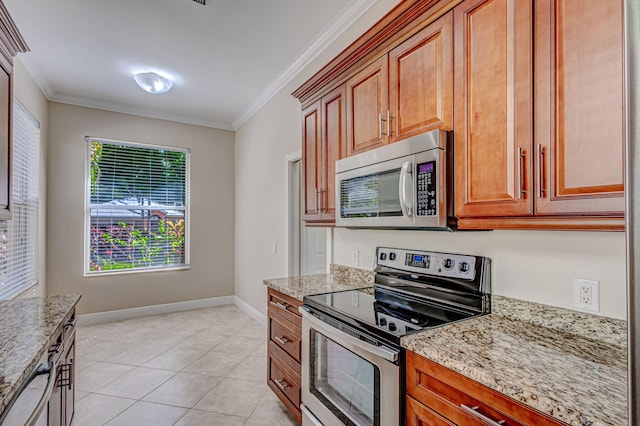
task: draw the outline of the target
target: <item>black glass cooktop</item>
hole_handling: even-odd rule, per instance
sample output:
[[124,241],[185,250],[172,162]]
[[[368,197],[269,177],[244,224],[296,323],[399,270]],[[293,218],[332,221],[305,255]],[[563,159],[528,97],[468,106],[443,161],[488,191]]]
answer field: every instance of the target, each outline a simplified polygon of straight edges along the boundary
[[401,337],[427,328],[434,327],[474,316],[478,314],[443,306],[435,302],[380,286],[369,288],[313,295],[304,297],[304,304],[340,321],[351,325],[360,330],[364,329],[375,336],[398,345]]

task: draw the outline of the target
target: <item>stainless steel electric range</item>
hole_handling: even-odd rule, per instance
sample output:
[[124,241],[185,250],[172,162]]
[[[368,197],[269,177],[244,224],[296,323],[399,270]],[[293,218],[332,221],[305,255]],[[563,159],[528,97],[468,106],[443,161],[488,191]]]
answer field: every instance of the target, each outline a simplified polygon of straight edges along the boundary
[[300,311],[303,317],[302,376],[303,425],[335,425],[382,426],[402,424],[403,404],[401,399],[404,356],[399,339],[408,334],[489,313],[490,309],[490,259],[478,256],[379,247],[376,251],[375,284],[370,288],[305,296]]

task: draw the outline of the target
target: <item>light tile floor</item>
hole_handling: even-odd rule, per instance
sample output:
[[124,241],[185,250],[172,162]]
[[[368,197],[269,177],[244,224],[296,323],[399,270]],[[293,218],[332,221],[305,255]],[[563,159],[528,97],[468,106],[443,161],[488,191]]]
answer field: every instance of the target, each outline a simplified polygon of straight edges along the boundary
[[266,329],[232,304],[219,307],[195,310],[94,325],[77,327],[76,343],[76,403],[75,426],[94,425],[162,426],[166,425],[289,426],[297,424],[266,384]]

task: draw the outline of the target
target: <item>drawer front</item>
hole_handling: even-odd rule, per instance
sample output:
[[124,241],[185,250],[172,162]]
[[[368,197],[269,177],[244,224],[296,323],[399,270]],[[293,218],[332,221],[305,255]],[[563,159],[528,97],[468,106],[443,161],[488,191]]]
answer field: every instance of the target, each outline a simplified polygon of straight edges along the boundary
[[303,303],[298,300],[269,288],[268,293],[268,307],[269,311],[276,312],[288,320],[300,327],[302,326],[301,316],[297,309]]
[[406,426],[456,426],[456,425],[414,399],[410,397],[406,397],[406,409],[407,413],[406,422]]
[[[521,426],[525,425],[556,426],[565,424],[540,413],[527,406],[466,377],[408,351],[407,355],[406,386],[409,395],[453,422],[460,424],[486,424],[479,419],[483,416],[496,422],[503,421],[503,426]],[[470,413],[472,408],[475,413]]]
[[299,377],[295,377],[295,374],[284,365],[280,363],[276,357],[269,357],[268,366],[268,384],[281,399],[283,395],[299,412],[300,410],[301,396],[301,386]]
[[301,329],[290,322],[273,313],[269,313],[269,339],[298,362],[301,360]]

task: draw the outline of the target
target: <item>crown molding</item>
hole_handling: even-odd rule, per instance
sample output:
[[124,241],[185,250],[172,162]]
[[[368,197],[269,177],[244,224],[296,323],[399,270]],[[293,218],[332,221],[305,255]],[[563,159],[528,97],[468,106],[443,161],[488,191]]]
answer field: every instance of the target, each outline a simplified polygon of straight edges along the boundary
[[356,20],[374,5],[376,4],[378,0],[352,0],[345,8],[305,50],[273,81],[246,107],[232,123],[233,130],[236,130],[254,115],[308,65],[347,29]]

